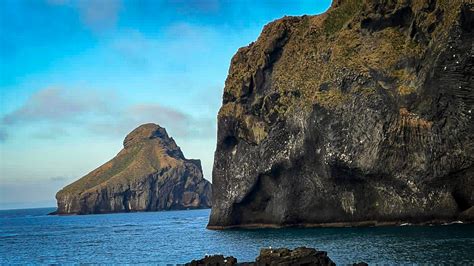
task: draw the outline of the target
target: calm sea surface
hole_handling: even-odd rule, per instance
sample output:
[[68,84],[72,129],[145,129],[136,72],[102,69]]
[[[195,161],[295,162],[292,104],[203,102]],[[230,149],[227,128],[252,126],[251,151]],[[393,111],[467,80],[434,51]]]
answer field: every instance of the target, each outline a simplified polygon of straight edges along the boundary
[[21,263],[47,264],[52,263],[174,263],[184,263],[208,254],[217,253],[236,256],[239,261],[248,261],[254,259],[262,247],[291,247],[306,246],[328,251],[329,255],[336,263],[345,264],[360,261],[371,263],[441,263],[474,264],[474,225],[416,226],[372,228],[296,229],[280,229],[215,231],[205,230],[210,210],[177,211],[77,216],[46,216],[55,209],[49,208],[37,209],[11,210],[0,211],[0,264]]

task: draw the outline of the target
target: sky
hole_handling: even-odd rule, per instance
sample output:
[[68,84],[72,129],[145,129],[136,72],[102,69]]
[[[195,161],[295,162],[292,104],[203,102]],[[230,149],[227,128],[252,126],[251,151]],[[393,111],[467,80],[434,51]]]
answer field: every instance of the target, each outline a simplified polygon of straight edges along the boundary
[[286,15],[319,14],[328,9],[330,0],[90,0],[1,0],[0,5],[0,209],[13,208],[51,207],[56,205],[54,196],[59,189],[83,176],[112,158],[121,150],[124,136],[140,124],[152,122],[164,127],[182,149],[186,157],[201,159],[205,178],[211,181],[213,159],[216,143],[216,118],[231,58],[239,48],[256,40],[264,25]]

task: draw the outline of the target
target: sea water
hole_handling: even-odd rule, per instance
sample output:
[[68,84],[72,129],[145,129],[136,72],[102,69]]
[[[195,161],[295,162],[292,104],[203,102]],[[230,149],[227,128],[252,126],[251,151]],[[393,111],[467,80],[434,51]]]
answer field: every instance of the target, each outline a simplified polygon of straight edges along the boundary
[[327,251],[331,259],[339,264],[345,264],[362,261],[370,263],[390,264],[423,263],[474,264],[474,225],[457,224],[441,226],[413,226],[391,227],[343,228],[291,229],[267,229],[214,231],[205,229],[211,210],[198,210],[73,216],[47,216],[55,208],[8,210],[0,211],[0,264],[111,263],[175,264],[188,262],[194,259],[202,258],[205,254],[222,254],[235,256],[240,262],[254,260],[262,247],[293,247],[305,246]]

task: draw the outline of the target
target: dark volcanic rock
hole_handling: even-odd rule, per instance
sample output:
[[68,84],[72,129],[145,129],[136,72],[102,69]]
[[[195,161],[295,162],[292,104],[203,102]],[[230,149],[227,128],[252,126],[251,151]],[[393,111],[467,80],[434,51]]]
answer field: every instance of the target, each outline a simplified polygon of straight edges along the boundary
[[229,257],[225,257],[222,255],[212,255],[210,256],[206,256],[202,259],[196,260],[194,260],[184,265],[191,266],[202,266],[204,265],[209,266],[230,265],[237,265],[237,259],[231,256]]
[[83,214],[138,211],[153,211],[160,210],[206,208],[210,207],[211,201],[211,184],[203,178],[200,160],[189,160],[185,158],[182,152],[173,139],[169,137],[165,129],[155,124],[146,124],[137,128],[127,135],[124,141],[124,148],[111,160],[90,173],[59,191],[56,196],[58,204],[57,214]]
[[218,116],[218,140],[213,172],[213,206],[208,228],[279,226],[326,226],[394,224],[404,222],[418,223],[460,220],[473,221],[474,187],[474,125],[472,117],[474,110],[474,26],[474,5],[461,0],[409,0],[403,1],[337,0],[326,13],[318,16],[286,17],[267,25],[257,41],[239,50],[232,60],[223,95],[223,103]]
[[327,256],[327,252],[321,251],[317,251],[316,249],[303,247],[300,247],[293,250],[290,250],[286,248],[272,249],[262,249],[259,256],[256,259],[255,265],[312,265],[331,266],[336,264]]
[[193,266],[206,265],[206,266],[229,265],[245,265],[254,266],[277,265],[291,265],[326,266],[332,266],[336,264],[327,256],[327,252],[321,251],[317,251],[316,249],[303,247],[301,247],[291,250],[286,248],[270,249],[261,249],[260,254],[256,259],[255,262],[249,262],[237,263],[237,259],[233,257],[225,257],[221,255],[206,256],[205,258],[199,260],[195,260],[185,265]]

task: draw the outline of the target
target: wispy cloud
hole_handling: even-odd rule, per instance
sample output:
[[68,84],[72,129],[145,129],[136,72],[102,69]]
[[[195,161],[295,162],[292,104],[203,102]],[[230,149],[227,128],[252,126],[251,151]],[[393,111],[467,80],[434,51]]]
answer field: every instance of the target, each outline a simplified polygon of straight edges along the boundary
[[101,135],[110,135],[123,136],[139,125],[146,123],[157,123],[173,132],[177,136],[188,136],[193,126],[198,126],[192,117],[178,110],[160,105],[155,103],[150,103],[146,104],[142,103],[140,104],[136,104],[116,109],[116,115],[111,119],[105,119],[98,121],[93,121],[86,124],[85,126],[90,132]]
[[57,182],[62,182],[71,180],[75,179],[73,177],[61,176],[53,176],[55,177],[51,177],[50,180],[50,181]]
[[101,31],[115,26],[118,20],[118,15],[121,5],[121,0],[104,0],[100,1],[80,0],[78,3],[78,7],[83,21],[87,25],[92,29],[96,31]]
[[71,120],[86,114],[103,113],[107,113],[110,111],[108,106],[111,99],[106,99],[105,96],[95,92],[87,91],[83,91],[79,93],[75,91],[66,90],[62,88],[47,88],[32,94],[25,104],[16,110],[6,115],[2,118],[2,122],[6,125],[10,125],[23,122],[40,121],[58,121]]
[[97,33],[110,29],[115,27],[118,21],[119,17],[119,13],[122,7],[122,0],[46,0],[51,5],[62,6],[66,6],[74,8],[77,10],[81,20],[83,24],[91,30]]
[[157,103],[139,103],[127,105],[114,104],[116,96],[105,93],[99,93],[92,91],[69,90],[62,88],[46,88],[32,95],[21,107],[3,116],[1,120],[3,124],[0,134],[0,141],[8,140],[8,130],[14,127],[31,126],[38,125],[30,137],[42,139],[54,139],[62,136],[73,135],[72,128],[78,128],[93,134],[105,136],[123,136],[141,124],[153,122],[169,129],[175,136],[195,138],[206,137],[209,132],[213,132],[212,120],[205,118],[195,118],[177,109],[164,106]]
[[161,120],[174,121],[185,121],[189,119],[189,117],[183,113],[173,109],[164,107],[156,104],[138,104],[130,107],[129,109],[131,116],[141,117],[145,118],[151,118],[149,119],[156,118]]

